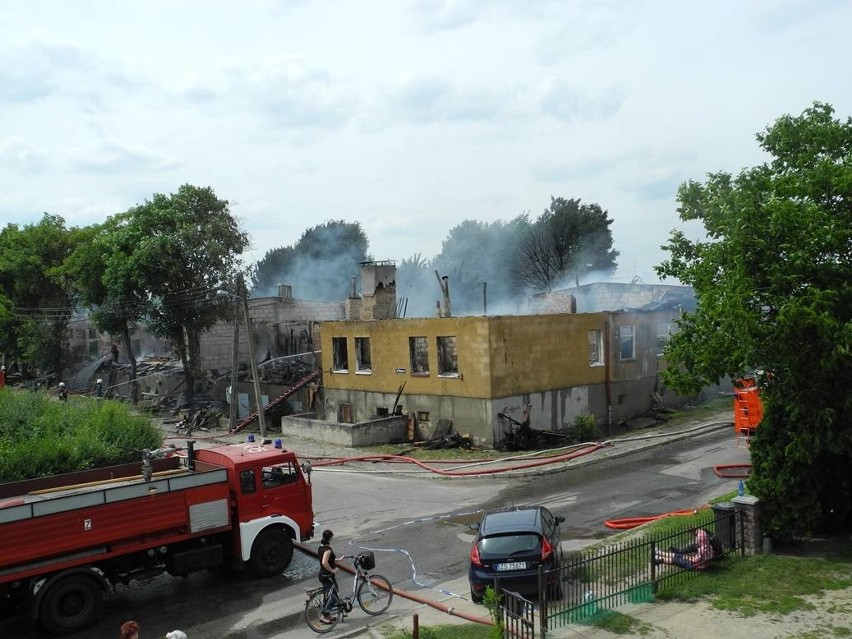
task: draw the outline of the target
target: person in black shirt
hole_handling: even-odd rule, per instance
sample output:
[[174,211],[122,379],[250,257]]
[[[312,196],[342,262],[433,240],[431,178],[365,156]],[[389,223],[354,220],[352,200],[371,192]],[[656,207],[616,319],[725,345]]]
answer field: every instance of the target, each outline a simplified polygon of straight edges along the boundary
[[323,588],[325,595],[325,604],[323,608],[323,613],[319,620],[323,623],[333,623],[330,613],[337,603],[336,573],[338,569],[336,565],[336,556],[330,544],[333,537],[333,532],[327,529],[323,532],[320,546],[318,552],[320,563],[319,575],[318,576]]

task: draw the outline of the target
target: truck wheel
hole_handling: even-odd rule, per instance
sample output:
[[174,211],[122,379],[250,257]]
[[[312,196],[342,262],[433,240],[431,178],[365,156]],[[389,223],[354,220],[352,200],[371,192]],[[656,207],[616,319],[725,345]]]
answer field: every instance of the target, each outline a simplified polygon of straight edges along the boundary
[[260,534],[256,539],[253,545],[249,565],[253,572],[260,577],[268,577],[281,574],[290,564],[293,553],[292,540],[286,531],[279,529],[268,529]]
[[102,601],[101,592],[98,584],[91,578],[84,575],[72,575],[59,580],[50,587],[42,601],[40,609],[40,621],[44,628],[51,634],[67,634],[88,627],[94,623],[98,615]]

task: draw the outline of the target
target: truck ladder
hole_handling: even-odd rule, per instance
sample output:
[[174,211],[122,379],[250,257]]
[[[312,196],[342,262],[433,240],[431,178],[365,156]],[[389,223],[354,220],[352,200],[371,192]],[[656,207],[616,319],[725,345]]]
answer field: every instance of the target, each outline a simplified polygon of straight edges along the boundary
[[[280,404],[321,375],[321,370],[316,370],[285,391],[273,400],[263,406],[264,415],[270,409]],[[232,434],[236,433],[255,420],[258,416],[258,411],[254,411],[240,421],[231,429],[227,433]]]

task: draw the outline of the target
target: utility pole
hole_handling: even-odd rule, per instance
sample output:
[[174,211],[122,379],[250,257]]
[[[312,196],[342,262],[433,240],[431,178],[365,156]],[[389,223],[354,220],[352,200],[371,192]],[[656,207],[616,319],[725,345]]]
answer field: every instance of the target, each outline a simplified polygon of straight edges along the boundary
[[244,317],[247,328],[248,338],[249,353],[257,412],[261,439],[266,439],[266,430],[264,406],[261,393],[255,349],[253,327],[249,313],[248,303],[244,281],[240,274],[238,283],[240,290],[239,296],[242,301]]
[[232,358],[231,379],[230,408],[229,417],[229,432],[233,432],[236,428],[237,411],[239,394],[237,390],[238,372],[238,360],[239,344],[240,304],[238,296],[234,296],[234,319],[233,342]]

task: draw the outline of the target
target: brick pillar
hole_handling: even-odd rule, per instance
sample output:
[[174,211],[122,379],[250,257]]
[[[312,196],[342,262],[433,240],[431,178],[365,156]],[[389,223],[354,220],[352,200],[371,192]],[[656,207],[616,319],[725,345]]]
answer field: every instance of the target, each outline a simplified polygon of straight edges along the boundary
[[742,520],[743,537],[742,542],[743,548],[746,555],[750,555],[761,554],[763,550],[763,533],[760,500],[752,495],[736,496],[732,499]]

